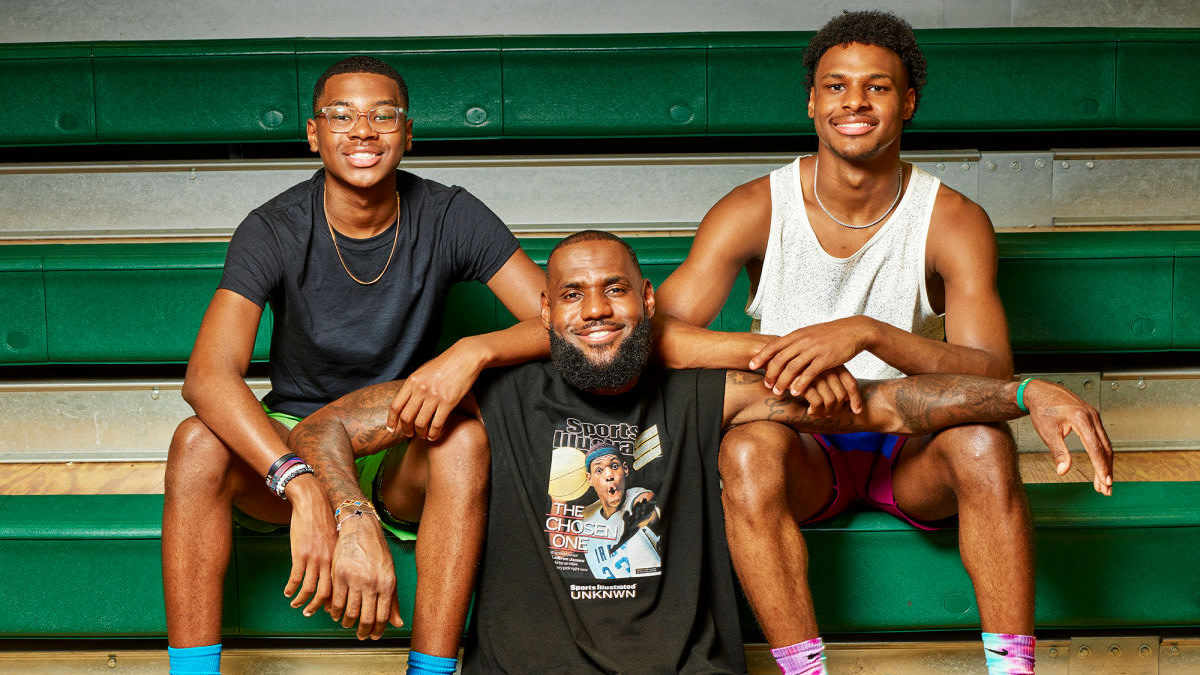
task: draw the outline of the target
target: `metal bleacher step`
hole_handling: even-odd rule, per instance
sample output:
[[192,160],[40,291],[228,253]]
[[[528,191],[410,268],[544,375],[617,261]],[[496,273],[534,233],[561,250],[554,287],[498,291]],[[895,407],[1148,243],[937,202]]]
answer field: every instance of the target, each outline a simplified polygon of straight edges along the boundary
[[[224,240],[251,209],[308,176],[320,166],[316,159],[278,160],[147,161],[115,163],[29,163],[0,165],[0,243],[71,241]],[[792,161],[790,153],[698,154],[408,158],[401,167],[440,182],[465,186],[491,207],[513,230],[522,233],[562,233],[592,227],[628,233],[690,233],[712,204],[734,187]],[[902,156],[984,206],[997,228],[1107,228],[1200,226],[1200,193],[1194,189],[1194,177],[1200,170],[1200,149],[1135,148],[982,152],[967,150],[910,152]]]
[[[1200,670],[1200,639],[1161,639],[1157,636],[1084,636],[1065,639],[1040,639],[1036,649],[1036,663],[1040,675],[1193,675]],[[908,642],[834,642],[826,643],[827,666],[831,672],[864,675],[987,675],[981,647],[978,641],[959,640]],[[304,648],[291,641],[279,640],[280,647],[226,648],[222,654],[222,671],[227,675],[239,675],[355,673],[365,675],[403,674],[407,667],[407,649],[394,647],[332,648]],[[165,649],[123,649],[119,640],[110,640],[105,646],[83,645],[77,650],[28,650],[16,649],[0,651],[0,672],[28,675],[77,675],[100,673],[134,675],[165,672],[167,664]],[[766,675],[780,672],[765,645],[752,644],[745,647],[749,675]]]
[[[161,461],[67,461],[6,463],[0,475],[0,495],[163,494],[165,462]],[[1186,450],[1156,451],[1123,453],[1117,458],[1114,471],[1118,485],[1125,482],[1164,481],[1200,481],[1200,453],[1194,448]],[[1081,482],[1091,482],[1092,474],[1089,458],[1082,452],[1072,453],[1072,467],[1063,477],[1056,474],[1053,462],[1044,450],[1023,452],[1017,459],[1023,482],[1027,484]]]
[[[193,413],[180,394],[182,380],[100,380],[0,381],[0,463],[162,461],[177,424]],[[1116,451],[1185,451],[1200,447],[1200,418],[1192,413],[1200,403],[1200,371],[1192,370],[1101,373],[1024,373],[1064,384],[1101,411]],[[1040,453],[1045,450],[1027,417],[1011,423],[1020,450],[1024,453]],[[247,380],[256,396],[264,396],[270,387],[264,378]],[[1073,435],[1067,443],[1073,451],[1083,448]]]

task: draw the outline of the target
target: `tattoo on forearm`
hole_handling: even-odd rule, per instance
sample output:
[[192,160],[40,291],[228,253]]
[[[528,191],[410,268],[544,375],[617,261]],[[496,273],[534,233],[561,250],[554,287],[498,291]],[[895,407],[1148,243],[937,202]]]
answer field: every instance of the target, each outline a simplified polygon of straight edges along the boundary
[[769,411],[767,420],[781,423],[799,430],[807,431],[812,430],[817,431],[828,428],[844,427],[845,423],[839,420],[824,418],[813,418],[809,416],[807,404],[801,399],[794,399],[787,396],[782,397],[768,396],[762,401]]
[[755,373],[733,370],[726,371],[726,385],[734,386],[757,385],[762,382],[763,376]]
[[289,446],[312,466],[330,499],[360,498],[362,494],[354,464],[355,456],[385,447],[392,436],[383,425],[396,387],[390,383],[368,388],[333,402],[298,425],[289,437]]
[[887,383],[893,386],[893,398],[897,414],[905,426],[920,432],[926,432],[968,422],[994,422],[1012,419],[1021,413],[1005,393],[1006,382],[970,375],[931,374],[897,380]]
[[355,473],[353,469],[353,456],[350,450],[349,438],[342,427],[333,420],[298,425],[289,438],[289,447],[311,465],[327,496],[331,499],[353,498],[360,494]]
[[[765,419],[785,424],[799,431],[820,433],[871,430],[908,434],[923,434],[959,424],[975,422],[997,422],[1016,418],[1022,414],[1017,407],[1006,382],[972,375],[933,374],[876,382],[859,382],[865,413],[861,416],[854,416],[844,412],[828,418],[812,418],[804,400],[764,393],[761,375],[736,371],[727,371],[726,394],[746,403],[743,414],[735,415],[734,422],[739,423],[754,419]],[[752,393],[747,387],[756,388]]]
[[831,418],[813,418],[809,416],[807,402],[802,398],[794,398],[789,395],[776,396],[762,386],[763,376],[756,373],[729,370],[726,375],[726,393],[732,391],[752,392],[754,403],[747,408],[766,413],[761,419],[778,422],[792,427],[800,431],[817,431],[842,428],[846,426],[845,421]]

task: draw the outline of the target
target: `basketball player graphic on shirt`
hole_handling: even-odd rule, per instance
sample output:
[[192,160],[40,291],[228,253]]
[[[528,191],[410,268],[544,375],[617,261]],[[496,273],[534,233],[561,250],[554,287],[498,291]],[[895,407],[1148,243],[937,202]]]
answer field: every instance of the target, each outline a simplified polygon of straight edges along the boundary
[[591,533],[585,555],[589,569],[596,578],[610,579],[654,575],[660,573],[661,559],[658,550],[660,518],[653,491],[640,487],[627,487],[630,471],[629,464],[611,447],[601,445],[589,452],[586,461],[589,483],[599,499],[583,509],[584,530]]
[[[632,442],[611,442],[607,439],[594,439],[583,449],[557,447],[555,463],[564,462],[566,455],[577,468],[574,480],[579,487],[568,494],[552,481],[550,494],[552,498],[551,512],[547,530],[552,555],[559,570],[564,576],[574,578],[617,579],[658,575],[662,572],[659,545],[662,528],[661,512],[657,507],[654,489],[629,485],[633,473],[661,456],[657,427],[652,425]],[[564,537],[559,533],[569,529],[574,536]],[[551,471],[562,482],[563,471]]]

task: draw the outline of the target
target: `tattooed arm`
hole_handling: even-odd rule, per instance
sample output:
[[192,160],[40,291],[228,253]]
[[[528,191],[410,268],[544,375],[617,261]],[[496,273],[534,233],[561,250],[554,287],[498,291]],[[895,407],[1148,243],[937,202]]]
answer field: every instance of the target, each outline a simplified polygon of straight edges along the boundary
[[[970,375],[932,374],[882,381],[860,383],[863,408],[857,415],[844,406],[829,417],[811,417],[805,400],[786,395],[776,396],[762,387],[762,375],[729,370],[726,375],[724,425],[728,427],[759,420],[778,421],[804,433],[832,433],[871,431],[903,435],[921,435],[959,424],[1006,421],[1026,415],[1017,406],[1018,383]],[[1112,448],[1097,411],[1063,387],[1035,379],[1026,388],[1023,396],[1036,431],[1049,448],[1060,476],[1070,469],[1071,460],[1063,439],[1073,431],[1079,436],[1095,469],[1094,488],[1104,494],[1111,494]]]
[[[385,427],[390,404],[403,382],[391,382],[365,388],[338,399],[303,420],[291,433],[288,442],[290,449],[312,466],[334,509],[347,500],[363,501],[367,498],[359,487],[354,458],[379,452],[404,440],[403,435],[387,431]],[[348,507],[342,511],[340,528],[332,557],[332,589],[328,612],[347,629],[358,623],[357,638],[380,639],[387,623],[401,627],[393,562],[380,524],[367,510],[364,516],[348,516],[356,507]]]

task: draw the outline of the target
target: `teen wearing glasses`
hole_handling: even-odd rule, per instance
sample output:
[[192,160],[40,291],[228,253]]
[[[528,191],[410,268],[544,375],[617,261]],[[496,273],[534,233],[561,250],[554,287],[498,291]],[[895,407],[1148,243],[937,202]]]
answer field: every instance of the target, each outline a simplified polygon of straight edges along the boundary
[[[248,214],[232,237],[222,279],[205,315],[188,367],[182,394],[197,414],[180,424],[169,448],[163,527],[163,570],[172,673],[218,672],[223,584],[230,557],[233,518],[250,527],[291,526],[293,568],[282,590],[308,616],[323,608],[362,639],[382,637],[386,624],[400,625],[392,569],[377,587],[348,592],[345,581],[370,557],[332,560],[335,531],[364,552],[386,546],[382,527],[410,539],[421,522],[416,550],[418,572],[409,672],[452,672],[470,595],[485,522],[489,453],[481,424],[449,413],[484,367],[519,361],[548,352],[544,329],[534,321],[494,334],[461,340],[439,357],[435,351],[449,285],[462,280],[484,281],[517,319],[536,319],[544,277],[496,215],[463,188],[445,186],[396,169],[412,145],[413,127],[405,81],[393,68],[375,58],[356,56],[332,65],[317,82],[307,132],[310,148],[321,156],[323,169]],[[360,469],[362,483],[345,486],[353,498],[333,505],[307,465],[286,449],[291,426],[323,405],[363,386],[406,377],[409,384],[397,399],[391,422],[412,438]],[[271,392],[259,402],[244,382],[263,309],[269,305],[274,316],[269,366]]]

